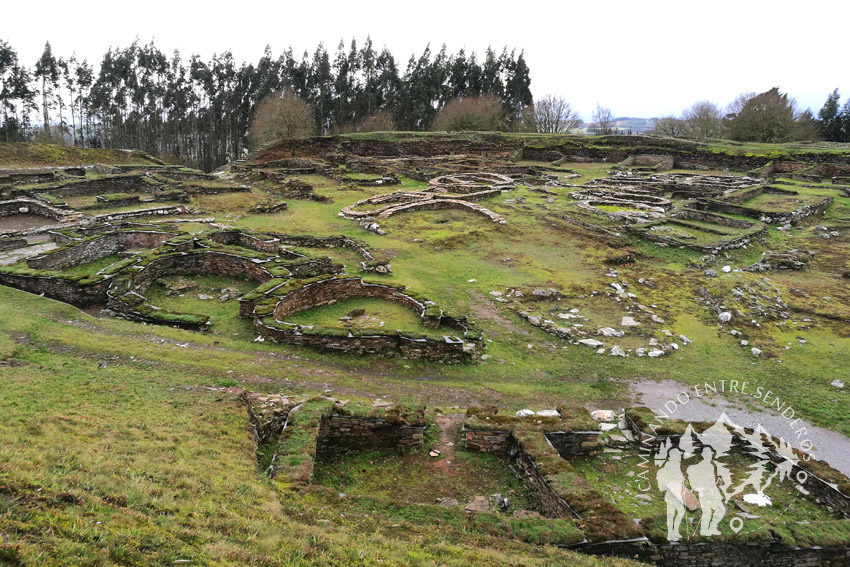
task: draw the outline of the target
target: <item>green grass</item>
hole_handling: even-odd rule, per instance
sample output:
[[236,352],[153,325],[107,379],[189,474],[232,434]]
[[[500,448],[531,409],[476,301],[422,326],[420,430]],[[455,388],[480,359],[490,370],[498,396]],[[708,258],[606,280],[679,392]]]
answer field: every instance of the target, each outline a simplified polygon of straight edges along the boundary
[[[240,295],[248,292],[257,286],[254,282],[231,278],[211,276],[194,276],[187,278],[166,277],[161,279],[166,282],[178,279],[190,280],[198,284],[197,288],[184,292],[183,297],[176,295],[167,296],[165,287],[159,284],[152,285],[146,292],[147,302],[163,309],[180,313],[191,313],[210,316],[211,324],[210,334],[217,336],[224,335],[249,341],[254,338],[253,324],[248,320],[238,318],[238,303],[235,297],[225,302],[218,301],[223,288],[238,290]],[[198,295],[210,295],[212,299],[200,299]]]
[[14,143],[0,142],[0,163],[4,167],[72,166],[73,165],[84,165],[93,163],[123,165],[150,165],[158,163],[150,156],[139,151],[133,151],[75,148],[77,147],[34,143]]
[[503,460],[491,455],[477,454],[458,451],[449,464],[439,464],[445,457],[431,458],[426,449],[403,454],[376,452],[347,457],[330,457],[319,460],[314,474],[314,482],[347,494],[402,504],[433,504],[436,498],[455,498],[462,504],[471,502],[475,495],[489,496],[498,492],[509,499],[508,513],[523,509],[533,509],[534,503],[523,484],[514,477]]
[[[174,310],[210,314],[213,326],[207,334],[105,318],[97,320],[67,305],[0,286],[0,416],[0,530],[26,564],[170,564],[181,558],[200,564],[416,565],[595,564],[599,561],[538,546],[576,531],[549,533],[540,525],[515,526],[510,518],[476,519],[427,504],[395,505],[392,479],[399,475],[414,500],[424,502],[444,486],[427,470],[429,459],[355,470],[360,457],[341,460],[325,486],[292,491],[284,482],[261,476],[241,403],[230,394],[204,388],[211,384],[308,397],[321,393],[370,405],[376,396],[445,409],[492,403],[511,411],[570,403],[619,408],[629,404],[629,386],[633,381],[671,379],[688,385],[723,379],[748,380],[775,391],[806,420],[850,436],[850,399],[829,384],[845,373],[850,340],[847,324],[823,316],[848,313],[846,237],[825,240],[815,237],[814,225],[824,223],[849,231],[850,199],[838,197],[825,217],[807,220],[786,236],[771,227],[766,244],[718,255],[720,265],[744,266],[753,263],[765,249],[811,248],[818,253],[807,271],[746,276],[750,285],[768,276],[791,306],[792,318],[777,327],[772,320],[759,328],[734,320],[765,356],[754,359],[699,301],[701,288],[716,288],[729,305],[737,273],[710,280],[703,275],[699,252],[675,247],[662,248],[633,236],[609,237],[586,231],[553,217],[563,213],[616,230],[604,216],[577,213],[566,189],[556,189],[555,202],[524,186],[480,203],[508,219],[502,226],[461,211],[428,211],[392,217],[381,223],[387,234],[379,237],[336,215],[341,207],[388,188],[348,188],[320,176],[298,176],[334,202],[289,201],[289,208],[276,215],[246,215],[251,205],[269,197],[265,191],[192,197],[199,214],[242,229],[357,238],[392,260],[393,272],[380,281],[409,287],[453,314],[467,315],[485,330],[489,360],[452,366],[420,361],[325,353],[292,346],[255,342],[251,322],[235,318],[237,304],[197,300],[200,289],[175,299],[152,287],[151,303]],[[595,325],[616,323],[626,307],[612,299],[606,259],[634,251],[636,263],[615,266],[637,302],[654,308],[674,335],[684,334],[695,342],[662,359],[602,357],[529,326],[513,310],[527,304],[549,314],[575,307]],[[364,303],[390,326],[422,331],[414,313],[384,302]],[[296,315],[332,323],[363,302],[353,300]],[[508,135],[506,139],[543,146],[578,143],[576,137]],[[610,163],[563,164],[582,175],[574,184],[605,175]],[[303,250],[332,256],[354,274],[360,260],[348,250]],[[505,485],[511,479],[496,475],[497,463],[473,460],[464,464]],[[566,299],[535,303],[529,292],[538,287],[559,289]],[[519,288],[525,297],[500,303],[490,292],[506,293]],[[439,140],[438,134],[391,134],[376,137]],[[804,196],[836,193],[832,188],[795,188]],[[772,152],[770,147],[730,146],[727,151]],[[791,322],[813,317],[817,326],[803,330]],[[812,531],[842,537],[841,528],[832,525]],[[200,223],[178,227],[196,234],[211,229]],[[79,268],[80,272],[107,265],[110,258]],[[243,284],[223,280],[207,287],[235,287]],[[444,485],[461,493],[465,488],[452,478]],[[619,140],[596,139],[595,144],[613,147]],[[424,183],[403,179],[404,187],[421,188]],[[636,283],[640,278],[654,278],[654,288]],[[795,539],[813,538],[798,525]],[[790,288],[804,290],[810,297],[793,296]],[[429,472],[417,480],[409,471]]]
[[[314,308],[299,312],[286,317],[286,322],[302,325],[314,325],[320,327],[343,329],[347,328],[388,332],[399,330],[431,335],[454,334],[455,330],[429,329],[422,327],[419,314],[400,304],[392,301],[373,298],[354,298],[341,300],[331,305]],[[355,309],[365,309],[365,315],[356,316],[350,321],[339,321]]]

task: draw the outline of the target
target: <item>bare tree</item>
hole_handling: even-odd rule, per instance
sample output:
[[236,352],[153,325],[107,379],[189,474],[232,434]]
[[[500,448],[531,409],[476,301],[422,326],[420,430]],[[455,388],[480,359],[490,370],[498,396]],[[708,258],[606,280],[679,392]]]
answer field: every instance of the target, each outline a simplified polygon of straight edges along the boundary
[[616,123],[613,118],[613,114],[609,108],[603,107],[598,103],[593,115],[594,126],[590,129],[597,135],[609,135],[615,132]]
[[704,100],[695,103],[683,113],[683,119],[687,126],[689,136],[694,138],[701,139],[716,137],[720,136],[721,126],[721,111],[714,103]]
[[296,140],[308,137],[313,133],[314,125],[310,108],[307,102],[287,90],[281,90],[270,95],[259,103],[254,113],[249,132],[250,143],[255,149],[264,145],[280,141],[289,147],[293,155]]
[[547,95],[534,101],[533,114],[534,127],[536,131],[542,133],[569,133],[579,127],[582,122],[577,112],[572,109],[570,104],[564,99],[560,97],[552,95]]
[[685,137],[687,130],[687,125],[684,120],[674,117],[673,115],[657,119],[654,127],[652,133],[657,135],[678,138]]
[[745,92],[738,95],[727,107],[727,118],[735,116],[740,113],[749,100],[757,96],[757,93],[753,92]]

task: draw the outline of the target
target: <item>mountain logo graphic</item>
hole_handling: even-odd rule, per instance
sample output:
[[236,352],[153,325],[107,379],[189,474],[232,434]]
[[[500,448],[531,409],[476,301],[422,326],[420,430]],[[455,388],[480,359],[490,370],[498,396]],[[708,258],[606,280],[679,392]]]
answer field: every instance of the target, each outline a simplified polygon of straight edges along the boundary
[[[680,541],[682,522],[688,511],[701,511],[699,530],[701,536],[721,535],[720,526],[727,514],[727,502],[747,491],[748,500],[760,506],[771,502],[764,492],[774,481],[782,482],[791,475],[800,458],[783,439],[774,440],[760,424],[754,431],[748,431],[733,423],[724,412],[708,429],[698,434],[690,424],[680,438],[668,437],[654,455],[657,489],[664,494],[667,514],[667,539],[672,542]],[[728,462],[735,443],[735,451],[744,450],[753,461],[744,474],[733,475]],[[743,522],[738,515],[729,520],[729,527],[737,533],[743,526]]]

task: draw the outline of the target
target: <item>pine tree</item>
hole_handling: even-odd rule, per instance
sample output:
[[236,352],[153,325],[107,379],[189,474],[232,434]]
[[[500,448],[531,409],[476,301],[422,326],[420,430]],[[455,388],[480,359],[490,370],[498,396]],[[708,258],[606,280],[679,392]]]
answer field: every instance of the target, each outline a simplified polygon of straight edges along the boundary
[[56,60],[53,55],[50,43],[46,42],[44,50],[40,58],[35,65],[35,77],[41,80],[43,123],[44,133],[49,136],[51,132],[50,127],[50,111],[51,105],[50,101],[53,91],[58,88],[59,74],[59,68]]
[[839,102],[840,96],[837,87],[827,98],[823,107],[819,110],[818,115],[821,131],[824,138],[827,141],[839,142],[843,140],[843,122],[841,114],[839,110]]

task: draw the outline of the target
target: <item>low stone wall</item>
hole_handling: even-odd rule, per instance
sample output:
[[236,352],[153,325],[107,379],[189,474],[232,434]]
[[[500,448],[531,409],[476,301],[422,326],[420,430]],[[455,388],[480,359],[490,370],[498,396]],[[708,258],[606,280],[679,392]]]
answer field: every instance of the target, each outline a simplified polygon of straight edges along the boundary
[[557,451],[562,458],[567,459],[578,456],[591,455],[599,451],[599,440],[601,435],[601,431],[572,431],[570,432],[549,432],[545,433],[546,438]]
[[244,192],[250,192],[250,187],[243,185],[232,185],[210,186],[195,184],[190,181],[182,184],[180,186],[186,193],[194,195],[209,195],[225,193]]
[[714,214],[706,211],[702,211],[691,209],[682,209],[672,214],[671,218],[690,220],[698,220],[735,228],[744,229],[753,228],[754,224],[751,222],[733,218],[718,214]]
[[768,540],[742,543],[707,542],[658,544],[646,541],[620,541],[572,547],[577,550],[588,554],[625,557],[664,567],[716,567],[720,566],[741,567],[819,567],[826,566],[837,567],[850,565],[850,552],[846,546],[827,548],[814,547],[810,548],[793,548],[778,542]]
[[616,167],[625,168],[632,168],[644,170],[661,171],[673,169],[674,165],[674,158],[670,155],[660,155],[644,154],[631,156],[617,164]]
[[34,171],[32,172],[24,170],[6,170],[0,172],[0,186],[9,185],[21,185],[36,184],[54,181],[56,176],[54,171]]
[[[274,315],[277,320],[283,321],[288,315],[319,306],[328,305],[340,300],[351,298],[381,298],[400,303],[410,309],[418,312],[420,316],[424,316],[424,305],[396,288],[385,286],[364,283],[360,278],[335,278],[308,284],[292,292],[288,295],[281,298],[274,311]],[[439,325],[439,320],[435,321],[428,321],[429,325],[435,327]]]
[[334,455],[341,454],[350,454],[371,451],[382,451],[413,448],[423,445],[425,427],[392,423],[387,420],[334,414],[321,420],[317,445],[317,455],[326,452]]
[[24,238],[20,238],[11,237],[7,238],[0,238],[0,252],[8,251],[16,249],[23,248],[28,246],[28,241]]
[[743,235],[736,238],[712,244],[700,245],[677,239],[673,237],[660,234],[656,234],[651,231],[646,229],[647,224],[642,227],[627,226],[623,229],[640,237],[663,245],[680,247],[684,247],[702,252],[711,253],[718,251],[738,249],[747,246],[754,240],[764,238],[768,232],[767,226],[763,226],[762,228]]
[[159,216],[189,214],[194,214],[194,209],[190,207],[177,205],[179,206],[171,206],[157,207],[137,210],[99,215],[91,218],[96,222],[116,221],[147,216]]
[[833,202],[833,198],[829,197],[814,205],[806,205],[789,212],[770,212],[734,204],[714,199],[698,200],[692,204],[692,208],[730,214],[735,214],[750,217],[769,224],[775,223],[780,224],[788,223],[795,224],[807,217],[815,215],[823,215]]
[[61,301],[79,307],[88,307],[94,305],[106,303],[106,294],[111,281],[108,277],[89,284],[82,284],[72,280],[57,277],[22,274],[14,274],[0,271],[0,284]]
[[256,318],[255,325],[257,332],[267,340],[280,343],[313,348],[318,350],[335,351],[346,354],[361,355],[400,356],[410,359],[427,360],[446,363],[457,363],[468,362],[478,356],[483,347],[481,342],[457,341],[445,338],[413,338],[398,334],[391,334],[367,336],[355,336],[311,334],[309,330],[298,331],[295,326],[284,328],[265,324],[262,319]]
[[366,246],[351,238],[342,235],[329,237],[300,236],[296,235],[289,235],[277,233],[268,233],[278,239],[281,244],[310,248],[346,248],[354,251],[366,260],[370,261],[375,259]]
[[489,431],[476,430],[464,428],[463,432],[466,440],[466,450],[476,452],[489,453],[509,456],[511,460],[514,473],[525,483],[535,501],[538,511],[547,518],[559,518],[566,517],[579,518],[578,514],[568,505],[566,501],[555,493],[535,465],[533,459],[522,450],[510,431],[495,430]]
[[135,293],[142,294],[160,277],[178,275],[211,275],[244,278],[261,283],[273,278],[262,265],[249,258],[210,250],[195,250],[163,256],[153,260],[132,276],[130,280],[129,289]]
[[467,451],[503,455],[507,455],[515,443],[513,439],[510,431],[502,431],[498,430],[488,431],[469,429],[464,428],[463,431]]
[[0,201],[0,217],[9,216],[20,214],[31,214],[44,217],[61,222],[65,221],[69,216],[69,211],[63,210],[43,202],[31,199],[20,198],[6,201]]
[[176,236],[176,233],[157,231],[115,231],[107,233],[28,259],[26,264],[33,269],[60,269],[72,266],[83,264],[127,250],[141,248],[155,248],[161,245],[167,240]]
[[263,240],[252,235],[237,231],[232,231],[228,230],[213,233],[209,235],[210,240],[223,245],[236,246],[240,246],[248,249],[270,254],[277,254],[280,243],[279,239],[274,238]]
[[565,517],[580,518],[579,514],[574,511],[564,499],[554,492],[545,478],[541,475],[530,456],[517,447],[512,453],[513,461],[516,473],[525,483],[535,501],[537,509],[542,515],[548,518],[561,518]]
[[466,210],[480,215],[492,221],[501,224],[506,224],[504,217],[486,208],[476,204],[461,200],[453,199],[431,199],[433,200],[419,201],[401,205],[387,209],[377,215],[377,218],[383,219],[398,213],[426,210],[440,210],[455,209]]
[[116,193],[148,192],[153,190],[153,186],[146,181],[143,174],[130,174],[116,177],[106,177],[101,179],[85,180],[76,180],[45,189],[41,191],[56,197],[64,198],[68,197],[93,196]]

